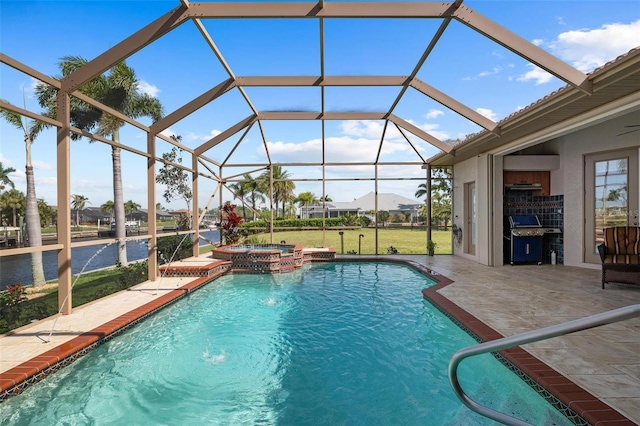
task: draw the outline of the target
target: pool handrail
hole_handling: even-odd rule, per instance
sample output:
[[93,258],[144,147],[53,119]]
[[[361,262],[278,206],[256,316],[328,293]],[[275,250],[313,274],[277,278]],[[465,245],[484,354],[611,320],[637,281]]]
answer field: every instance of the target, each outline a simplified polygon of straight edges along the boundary
[[450,361],[448,371],[450,383],[457,397],[471,410],[481,415],[506,425],[521,426],[532,426],[531,424],[480,404],[469,397],[462,388],[458,380],[457,370],[460,363],[467,357],[511,348],[529,343],[536,342],[613,323],[640,316],[640,304],[635,304],[559,324],[482,343],[461,349],[454,354]]

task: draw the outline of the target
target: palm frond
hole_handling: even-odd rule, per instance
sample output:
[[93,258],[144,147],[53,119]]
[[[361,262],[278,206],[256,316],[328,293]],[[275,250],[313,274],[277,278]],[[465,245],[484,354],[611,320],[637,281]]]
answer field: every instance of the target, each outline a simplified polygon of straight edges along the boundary
[[70,56],[64,56],[59,63],[59,68],[61,69],[63,76],[67,76],[79,69],[83,66],[89,61],[79,56],[74,56],[68,55]]
[[[12,125],[17,128],[23,130],[26,135],[26,130],[23,123],[22,116],[16,112],[2,108],[0,108],[0,116]],[[3,102],[10,103],[5,100],[3,98]]]
[[137,94],[130,98],[126,109],[124,112],[133,118],[143,117],[143,116],[151,118],[153,122],[156,122],[163,118],[164,113],[162,105],[158,99],[146,94]]

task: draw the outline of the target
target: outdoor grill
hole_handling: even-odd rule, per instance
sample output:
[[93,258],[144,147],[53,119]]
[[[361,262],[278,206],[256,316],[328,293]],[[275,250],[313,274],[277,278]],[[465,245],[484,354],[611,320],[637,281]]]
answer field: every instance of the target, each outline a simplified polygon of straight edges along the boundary
[[505,238],[510,241],[510,254],[509,258],[511,264],[533,262],[542,263],[542,238],[545,233],[561,233],[560,229],[552,228],[543,228],[540,223],[539,218],[535,215],[513,215],[508,217],[508,229],[505,233]]

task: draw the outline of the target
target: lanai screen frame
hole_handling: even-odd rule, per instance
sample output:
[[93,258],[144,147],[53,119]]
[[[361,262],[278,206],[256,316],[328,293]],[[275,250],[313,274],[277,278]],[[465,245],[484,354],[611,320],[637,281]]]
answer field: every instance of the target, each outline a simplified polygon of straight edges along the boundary
[[[586,75],[521,37],[462,4],[462,0],[451,2],[335,2],[209,2],[191,3],[187,0],[181,0],[178,6],[59,81],[43,74],[0,52],[1,62],[58,89],[56,120],[0,101],[0,107],[57,127],[57,206],[66,206],[70,197],[70,134],[75,133],[100,142],[112,145],[147,158],[148,218],[156,218],[156,162],[168,163],[156,154],[156,137],[191,154],[191,165],[171,164],[192,173],[192,212],[198,212],[198,179],[203,177],[217,181],[217,188],[207,202],[208,207],[217,191],[222,204],[222,187],[239,175],[224,175],[225,167],[255,167],[254,171],[271,169],[273,165],[322,167],[323,197],[326,181],[324,167],[364,165],[375,166],[374,181],[377,207],[378,165],[418,165],[425,169],[428,190],[431,184],[429,159],[423,158],[407,136],[407,132],[444,152],[455,155],[454,148],[393,113],[395,108],[410,87],[495,135],[500,136],[500,125],[416,77],[451,21],[456,20],[588,95],[592,93],[591,82]],[[189,20],[194,24],[228,75],[227,79],[148,127],[80,93],[78,89],[94,78]],[[324,53],[324,20],[333,18],[410,18],[441,19],[440,26],[408,76],[342,76],[325,74]],[[249,18],[312,19],[318,20],[320,70],[316,76],[236,76],[200,20],[210,18]],[[160,133],[172,125],[233,89],[238,89],[252,111],[251,115],[195,148],[190,148]],[[318,163],[272,163],[262,123],[266,120],[320,120],[322,127],[322,161]],[[325,120],[384,120],[384,128],[375,162],[325,162]],[[134,126],[147,133],[147,151],[142,151],[72,127],[70,123],[70,96],[75,97]],[[387,110],[376,112],[326,112],[325,107],[325,87],[365,87],[372,86],[400,86],[399,94]],[[320,87],[321,109],[315,112],[302,111],[270,112],[256,110],[244,87]],[[58,236],[57,245],[8,250],[2,255],[10,255],[58,249],[59,310],[64,314],[71,313],[71,248],[94,243],[71,243],[71,210],[59,207],[57,214]],[[259,128],[269,162],[262,164],[227,164],[229,156],[221,162],[208,158],[207,151],[236,134],[244,132],[238,144],[255,123]],[[389,125],[396,127],[418,156],[422,162],[385,163],[379,161],[379,151]],[[157,229],[155,220],[149,220],[148,234],[137,238],[149,239],[148,261],[148,279],[156,281],[158,268],[156,256]],[[198,241],[201,215],[188,232]],[[270,234],[273,240],[273,208],[271,208]],[[198,256],[198,244],[194,244],[194,256]],[[430,189],[427,194],[427,209],[430,205]],[[431,231],[429,218],[427,230],[427,240]],[[378,248],[376,223],[376,253]]]

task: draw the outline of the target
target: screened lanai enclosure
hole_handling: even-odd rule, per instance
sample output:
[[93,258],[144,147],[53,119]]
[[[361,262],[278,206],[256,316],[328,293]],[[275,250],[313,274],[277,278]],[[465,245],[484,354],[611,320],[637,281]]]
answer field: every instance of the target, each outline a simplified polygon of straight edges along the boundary
[[[52,243],[41,245],[34,229],[26,229],[22,238],[29,243],[0,250],[4,267],[24,256],[54,257],[61,312],[71,312],[71,299],[65,297],[72,285],[74,248],[92,247],[97,251],[108,244],[120,252],[142,247],[148,260],[147,279],[159,280],[156,251],[163,229],[209,242],[203,227],[220,221],[219,212],[229,200],[246,223],[256,221],[252,238],[278,243],[285,228],[318,232],[313,243],[317,247],[336,246],[346,231],[373,243],[365,254],[410,253],[402,247],[407,240],[420,241],[416,253],[426,253],[426,243],[440,233],[439,253],[447,253],[456,240],[451,233],[451,167],[432,168],[428,159],[442,152],[455,154],[456,147],[470,135],[485,131],[498,135],[509,130],[476,105],[467,104],[470,91],[486,90],[487,106],[495,96],[519,96],[494,88],[461,84],[449,92],[439,89],[447,79],[460,79],[479,54],[464,47],[466,38],[479,39],[487,54],[506,55],[511,61],[548,71],[557,82],[556,87],[568,84],[590,94],[588,77],[507,28],[508,22],[497,22],[461,2],[196,2],[155,2],[146,21],[140,18],[143,13],[125,2],[109,3],[109,8],[120,9],[123,19],[116,30],[111,23],[100,46],[87,47],[76,34],[41,39],[62,53],[57,74],[41,72],[37,60],[16,46],[1,46],[2,75],[23,75],[34,79],[39,106],[29,105],[20,98],[0,100],[0,108],[22,118],[26,149],[27,177],[39,191],[30,162],[30,143],[56,163],[56,207],[51,221],[39,231],[55,235]],[[113,193],[112,205],[92,205],[103,212],[104,238],[82,237],[80,212],[89,207],[103,186]],[[186,231],[163,222],[166,185],[157,183],[163,172],[188,178],[170,206],[188,218]],[[52,20],[52,34],[65,33],[65,24],[90,26],[78,4],[77,16],[59,16]],[[134,94],[121,89],[110,92],[104,87],[130,79]],[[146,83],[135,79],[142,74],[163,89],[141,93]],[[439,114],[447,119],[446,129],[428,121]],[[147,222],[131,220],[135,211],[145,210]],[[108,178],[96,183],[89,178],[104,173]],[[394,230],[396,241],[386,239],[389,230]],[[346,252],[356,250],[355,245],[336,249]],[[193,244],[193,256],[200,256],[198,244]],[[516,99],[523,106],[536,99]],[[22,138],[2,143],[22,144]],[[136,71],[134,77],[122,62]],[[3,224],[12,227],[8,216]]]

